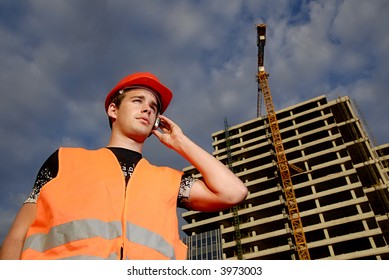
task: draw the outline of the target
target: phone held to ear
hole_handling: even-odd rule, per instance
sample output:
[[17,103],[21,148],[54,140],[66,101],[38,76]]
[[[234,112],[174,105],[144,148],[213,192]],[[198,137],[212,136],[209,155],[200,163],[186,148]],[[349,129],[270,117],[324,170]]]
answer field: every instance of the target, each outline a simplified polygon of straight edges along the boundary
[[153,131],[154,130],[158,129],[160,122],[160,118],[157,117],[153,127]]

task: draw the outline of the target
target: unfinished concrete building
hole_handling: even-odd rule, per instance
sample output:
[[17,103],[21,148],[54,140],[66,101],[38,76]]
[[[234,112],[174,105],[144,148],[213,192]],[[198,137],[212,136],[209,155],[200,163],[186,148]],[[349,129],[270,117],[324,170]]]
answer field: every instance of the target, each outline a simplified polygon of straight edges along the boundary
[[[389,259],[389,203],[388,178],[389,145],[374,146],[363,122],[358,115],[356,108],[347,96],[330,101],[324,96],[320,96],[276,112],[286,156],[290,165],[291,178],[311,259]],[[267,117],[259,117],[213,133],[214,156],[226,165],[231,164],[234,171],[249,189],[249,197],[238,207],[216,213],[209,213],[190,211],[183,213],[183,217],[188,223],[181,228],[189,237],[212,230],[220,229],[223,259],[293,259],[297,258],[290,219],[286,205],[285,195],[281,182]],[[186,167],[183,172],[199,177],[197,170],[193,167]]]

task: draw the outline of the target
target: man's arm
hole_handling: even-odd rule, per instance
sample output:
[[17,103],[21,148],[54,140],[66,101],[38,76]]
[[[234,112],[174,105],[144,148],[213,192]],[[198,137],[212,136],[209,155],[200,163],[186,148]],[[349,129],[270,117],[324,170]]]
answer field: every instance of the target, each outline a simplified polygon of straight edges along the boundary
[[4,240],[0,253],[0,260],[13,260],[20,259],[21,254],[27,232],[30,225],[35,218],[36,214],[36,203],[27,203],[22,206],[13,223],[8,234]]
[[184,135],[179,126],[165,116],[159,116],[161,120],[161,132],[154,129],[153,133],[163,144],[177,152],[193,165],[203,176],[203,180],[197,180],[194,184],[191,189],[189,198],[191,206],[194,210],[205,211],[217,211],[235,206],[241,202],[246,198],[248,192],[246,187],[242,181],[223,164]]

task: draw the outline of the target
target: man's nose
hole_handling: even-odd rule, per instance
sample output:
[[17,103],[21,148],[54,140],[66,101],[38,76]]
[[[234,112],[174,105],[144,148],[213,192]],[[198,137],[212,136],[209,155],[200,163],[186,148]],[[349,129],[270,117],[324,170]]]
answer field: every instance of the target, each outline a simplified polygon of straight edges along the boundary
[[145,105],[142,109],[142,113],[143,112],[150,114],[151,114],[152,110],[152,109],[149,105]]

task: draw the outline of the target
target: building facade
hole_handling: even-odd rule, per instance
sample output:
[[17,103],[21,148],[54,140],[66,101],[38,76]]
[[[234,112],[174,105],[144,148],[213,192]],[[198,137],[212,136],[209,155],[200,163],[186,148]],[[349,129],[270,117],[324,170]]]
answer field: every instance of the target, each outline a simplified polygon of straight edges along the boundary
[[[283,144],[290,168],[293,186],[311,259],[389,259],[389,194],[388,190],[389,158],[389,144],[376,147],[372,144],[366,128],[354,105],[347,96],[329,102],[324,95],[278,111],[277,117]],[[277,166],[271,132],[266,117],[259,117],[212,134],[215,157],[227,165],[231,165],[235,173],[248,187],[249,193],[247,198],[239,207],[215,213],[188,211],[181,214],[188,224],[182,226],[182,230],[193,239],[196,235],[212,230],[221,230],[223,259],[298,259],[295,249],[293,234],[288,215],[284,193]],[[194,167],[190,166],[183,170],[188,175],[199,177],[198,171]]]
[[188,260],[223,260],[222,248],[222,244],[221,231],[218,227],[217,229],[212,230],[194,235],[184,237],[183,241],[188,247]]

